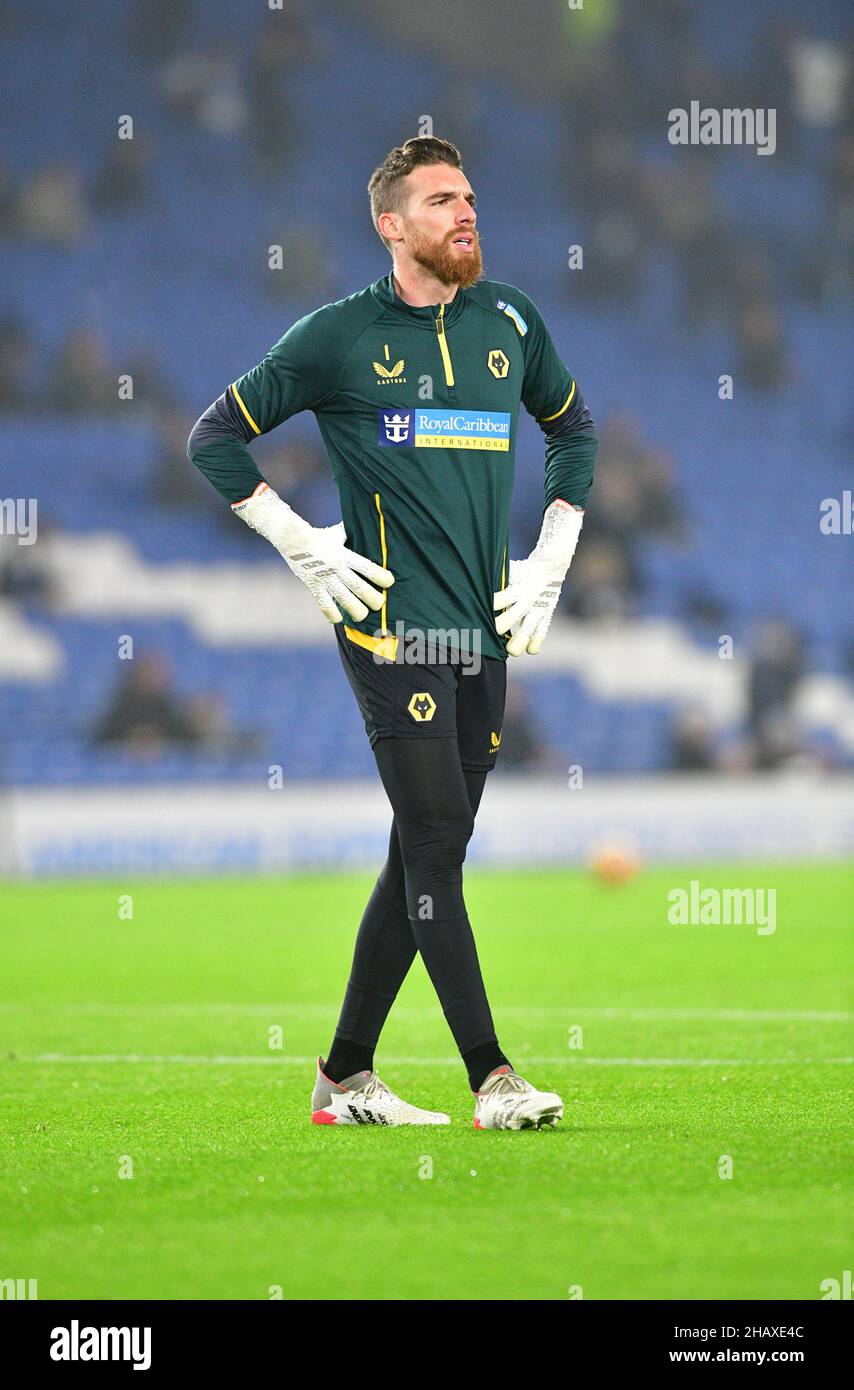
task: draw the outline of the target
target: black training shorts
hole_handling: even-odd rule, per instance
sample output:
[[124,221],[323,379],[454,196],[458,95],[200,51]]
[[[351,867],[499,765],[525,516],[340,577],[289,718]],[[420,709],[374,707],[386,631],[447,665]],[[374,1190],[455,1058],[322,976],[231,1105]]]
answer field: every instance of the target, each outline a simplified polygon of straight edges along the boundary
[[489,770],[495,763],[500,745],[506,690],[506,660],[472,654],[467,661],[415,664],[402,660],[403,646],[398,643],[396,660],[386,656],[378,660],[365,635],[341,622],[335,624],[336,639],[345,671],[355,695],[372,748],[383,737],[424,738],[457,736],[462,767],[467,770]]

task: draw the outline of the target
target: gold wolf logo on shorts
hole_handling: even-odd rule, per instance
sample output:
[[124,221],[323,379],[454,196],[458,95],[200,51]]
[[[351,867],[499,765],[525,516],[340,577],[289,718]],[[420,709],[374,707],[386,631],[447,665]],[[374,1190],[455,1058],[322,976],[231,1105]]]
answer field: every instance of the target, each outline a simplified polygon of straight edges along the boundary
[[420,692],[412,695],[407,708],[412,717],[418,722],[427,722],[432,719],[436,709],[436,702],[428,692]]

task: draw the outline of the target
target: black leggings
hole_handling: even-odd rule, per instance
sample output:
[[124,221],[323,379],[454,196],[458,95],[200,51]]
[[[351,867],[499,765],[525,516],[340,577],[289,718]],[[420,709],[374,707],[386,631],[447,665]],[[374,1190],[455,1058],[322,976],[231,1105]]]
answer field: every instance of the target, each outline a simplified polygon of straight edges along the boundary
[[374,1048],[390,1008],[418,950],[421,954],[461,1054],[496,1038],[462,890],[462,867],[487,775],[486,771],[466,771],[461,766],[457,738],[408,739],[391,737],[378,740],[374,751],[380,775],[394,812],[387,858],[360,924],[348,988],[335,1038]]

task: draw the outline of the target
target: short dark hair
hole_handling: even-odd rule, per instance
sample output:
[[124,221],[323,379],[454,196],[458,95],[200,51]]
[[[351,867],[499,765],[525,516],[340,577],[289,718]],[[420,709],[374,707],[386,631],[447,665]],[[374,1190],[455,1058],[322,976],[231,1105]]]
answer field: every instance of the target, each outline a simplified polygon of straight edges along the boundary
[[408,139],[402,146],[393,148],[372,175],[368,185],[373,223],[386,248],[391,252],[391,244],[378,229],[378,217],[386,212],[400,213],[404,211],[406,201],[403,180],[416,166],[444,163],[462,170],[461,152],[450,142],[433,136],[420,136]]

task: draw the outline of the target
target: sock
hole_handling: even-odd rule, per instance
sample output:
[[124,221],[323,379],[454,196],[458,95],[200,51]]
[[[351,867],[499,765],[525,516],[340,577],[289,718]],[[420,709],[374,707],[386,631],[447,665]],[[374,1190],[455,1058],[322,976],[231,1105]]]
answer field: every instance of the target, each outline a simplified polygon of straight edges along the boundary
[[361,1071],[373,1071],[374,1048],[336,1038],[333,1043],[323,1071],[328,1078],[337,1083]]
[[511,1065],[498,1046],[497,1042],[488,1041],[475,1047],[463,1054],[463,1061],[467,1068],[470,1086],[473,1092],[478,1091],[489,1074],[498,1067],[504,1065]]

